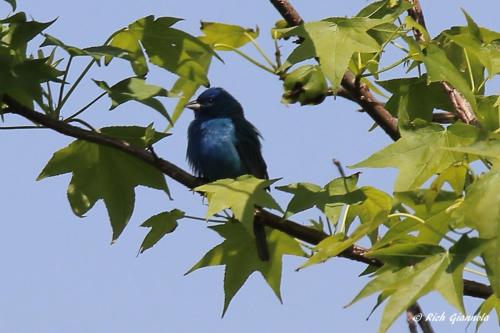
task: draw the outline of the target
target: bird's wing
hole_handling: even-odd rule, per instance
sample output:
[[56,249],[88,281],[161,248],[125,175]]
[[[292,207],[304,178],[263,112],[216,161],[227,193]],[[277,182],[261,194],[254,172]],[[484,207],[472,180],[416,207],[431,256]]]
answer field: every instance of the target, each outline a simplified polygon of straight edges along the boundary
[[260,134],[256,128],[249,122],[245,119],[237,119],[235,125],[236,132],[235,135],[236,139],[235,146],[238,152],[241,161],[246,170],[251,174],[259,178],[268,179],[267,166],[263,158],[261,151]]

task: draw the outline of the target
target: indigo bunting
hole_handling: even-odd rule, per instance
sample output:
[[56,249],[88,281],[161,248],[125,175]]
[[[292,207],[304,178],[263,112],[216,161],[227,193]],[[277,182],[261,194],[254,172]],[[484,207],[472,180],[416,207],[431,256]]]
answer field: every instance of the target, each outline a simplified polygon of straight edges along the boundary
[[[244,116],[243,108],[235,98],[222,88],[209,88],[199,95],[197,99],[188,103],[186,107],[194,111],[195,118],[189,126],[188,133],[187,159],[194,172],[199,176],[211,181],[226,178],[234,178],[246,174],[251,174],[258,178],[268,179],[267,167],[261,153],[260,133]],[[265,261],[269,260],[269,252],[266,241],[264,226],[260,224],[254,223],[254,233],[256,238],[257,250],[260,259]]]

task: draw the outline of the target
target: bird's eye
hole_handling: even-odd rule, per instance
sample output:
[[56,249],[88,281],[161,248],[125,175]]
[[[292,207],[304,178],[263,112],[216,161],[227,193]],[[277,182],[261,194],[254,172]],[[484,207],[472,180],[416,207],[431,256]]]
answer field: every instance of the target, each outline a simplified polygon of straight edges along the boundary
[[209,103],[213,103],[214,102],[214,98],[209,98],[208,102],[209,100]]

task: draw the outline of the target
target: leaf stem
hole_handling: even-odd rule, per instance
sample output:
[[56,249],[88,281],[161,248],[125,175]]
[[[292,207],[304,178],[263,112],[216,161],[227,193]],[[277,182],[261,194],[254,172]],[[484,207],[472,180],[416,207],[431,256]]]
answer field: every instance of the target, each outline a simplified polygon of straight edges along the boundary
[[480,84],[477,88],[477,91],[475,92],[478,92],[482,89],[485,84],[487,80],[486,77]]
[[272,74],[276,74],[275,70],[264,65],[260,63],[254,59],[243,52],[229,45],[223,44],[216,44],[215,43],[214,48],[220,47],[227,48],[243,57],[244,58],[258,67]]
[[98,96],[81,109],[70,116],[63,121],[68,122],[71,120],[75,118],[85,111],[94,104],[100,99],[108,93],[106,92],[104,92]]
[[51,113],[54,111],[54,107],[53,98],[52,90],[51,88],[50,81],[49,81],[46,83],[47,87],[47,99],[48,103]]
[[[456,240],[446,235],[441,235],[441,233],[440,232],[430,225],[426,223],[426,221],[414,215],[405,213],[396,213],[388,215],[388,218],[397,217],[406,217],[414,220],[417,221],[425,226],[430,230],[437,234],[437,235],[450,242],[453,244],[456,244]],[[485,267],[484,265],[474,260],[471,260],[471,264],[477,265],[476,266],[484,269]]]
[[367,77],[372,76],[377,74],[377,75],[392,69],[398,66],[402,63],[406,62],[410,57],[410,55],[399,60],[392,64],[382,68],[378,71],[375,73],[367,73],[360,76],[363,77]]
[[443,235],[437,230],[433,227],[426,223],[426,221],[414,215],[406,213],[396,213],[388,215],[388,218],[397,217],[404,217],[412,219],[426,226],[429,230],[433,231],[437,235],[441,236],[448,241],[454,244],[456,243],[456,240],[446,235]]
[[245,36],[249,39],[252,44],[267,63],[269,65],[275,70],[278,68],[277,65],[272,62],[272,61],[265,53],[261,48],[253,37],[247,32],[245,32]]
[[466,271],[470,273],[478,275],[483,277],[487,277],[488,276],[484,273],[467,267],[464,267],[464,271]]
[[212,219],[208,219],[200,217],[187,215],[184,215],[184,218],[186,218],[194,220],[202,221],[207,222],[220,223],[224,223],[227,221]]
[[58,99],[57,107],[55,111],[58,119],[59,115],[62,106],[61,104],[63,99],[65,84],[66,86],[68,76],[71,65],[72,64],[73,56],[70,55],[70,56],[67,63],[62,81],[60,87]]
[[87,122],[78,118],[73,118],[66,122],[69,123],[74,122],[79,123],[83,125],[89,129],[94,132],[100,132],[97,130],[91,125]]
[[349,211],[350,205],[346,205],[346,208],[345,208],[341,223],[339,230],[340,233],[345,233],[345,227],[347,219],[347,218]]
[[475,84],[474,77],[473,77],[471,65],[468,54],[466,49],[465,48],[463,49],[466,61],[469,77],[471,85],[472,91],[476,91],[475,88]]
[[[376,58],[380,56],[380,55],[384,50],[385,48],[401,30],[403,26],[399,26],[398,28],[394,30],[394,31],[385,42],[381,45],[380,50],[377,51],[373,56],[364,66],[360,68],[359,75],[362,75],[363,73],[367,68],[367,66],[370,62],[375,61]],[[358,55],[358,60],[361,66],[361,57],[359,53]]]
[[71,87],[67,93],[62,99],[58,105],[56,111],[57,114],[59,115],[62,108],[74,91],[79,84],[89,71],[94,64],[96,63],[96,59],[92,59],[86,67],[79,76],[75,82]]
[[410,53],[409,50],[404,47],[398,43],[394,41],[390,41],[390,44],[401,50],[405,53],[408,54]]

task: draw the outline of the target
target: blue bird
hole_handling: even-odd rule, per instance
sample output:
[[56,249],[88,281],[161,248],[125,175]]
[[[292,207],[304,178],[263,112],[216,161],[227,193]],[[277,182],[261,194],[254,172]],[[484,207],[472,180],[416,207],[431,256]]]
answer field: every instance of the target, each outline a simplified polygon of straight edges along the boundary
[[[243,108],[235,98],[222,88],[209,88],[199,95],[197,99],[188,103],[186,107],[194,111],[195,118],[189,126],[188,133],[187,159],[194,172],[199,176],[211,181],[226,178],[234,178],[246,174],[250,174],[263,179],[268,179],[267,168],[261,152],[260,133],[244,116]],[[260,259],[265,261],[269,260],[269,252],[266,241],[264,226],[260,224],[254,223],[254,229],[257,245],[257,251]]]

